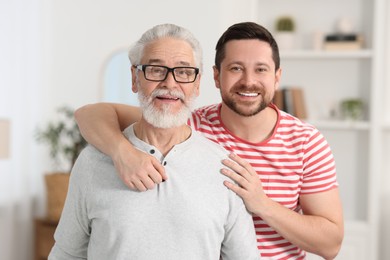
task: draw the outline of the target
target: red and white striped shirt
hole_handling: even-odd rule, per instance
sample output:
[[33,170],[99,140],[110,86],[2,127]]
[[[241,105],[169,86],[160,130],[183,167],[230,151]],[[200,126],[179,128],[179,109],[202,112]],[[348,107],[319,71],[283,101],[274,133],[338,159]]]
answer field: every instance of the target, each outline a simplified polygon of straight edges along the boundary
[[[314,127],[280,110],[271,104],[270,106],[278,112],[278,121],[271,137],[260,143],[251,143],[237,137],[226,129],[221,121],[220,114],[221,103],[196,109],[192,114],[188,124],[208,138],[218,143],[228,150],[235,153],[249,162],[256,171],[260,178],[265,192],[268,197],[294,211],[300,212],[299,195],[326,191],[338,187],[334,158],[327,142],[321,133]],[[304,259],[306,254],[304,251],[292,244],[281,236],[258,216],[253,216],[257,237],[258,247],[262,257],[268,259]]]

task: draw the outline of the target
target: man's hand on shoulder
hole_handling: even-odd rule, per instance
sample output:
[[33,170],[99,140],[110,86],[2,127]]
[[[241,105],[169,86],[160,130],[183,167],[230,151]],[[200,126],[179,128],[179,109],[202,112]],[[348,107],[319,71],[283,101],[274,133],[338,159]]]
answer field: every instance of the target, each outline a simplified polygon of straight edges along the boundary
[[164,168],[156,158],[135,148],[129,143],[126,145],[119,145],[116,155],[112,156],[115,168],[116,168],[122,181],[132,190],[144,191],[152,189],[155,187],[155,184],[159,184],[163,181],[168,179]]

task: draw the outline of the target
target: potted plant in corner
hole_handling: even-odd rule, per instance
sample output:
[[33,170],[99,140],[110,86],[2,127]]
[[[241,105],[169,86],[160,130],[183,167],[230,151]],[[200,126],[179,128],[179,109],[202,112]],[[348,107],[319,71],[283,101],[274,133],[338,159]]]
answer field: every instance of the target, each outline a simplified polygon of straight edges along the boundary
[[278,47],[282,50],[289,50],[294,48],[295,46],[295,23],[293,18],[289,16],[281,16],[276,19],[276,23],[275,25],[276,29],[275,36],[275,40],[277,41]]
[[[58,221],[61,215],[65,200],[68,188],[70,172],[81,150],[85,147],[87,143],[81,135],[78,127],[74,119],[73,110],[66,106],[58,108],[58,118],[56,122],[50,122],[42,129],[38,128],[35,136],[37,141],[48,145],[51,159],[52,159],[56,169],[55,171],[45,175],[45,180],[47,195],[47,219],[54,221]],[[58,170],[62,167],[66,167],[65,170]]]

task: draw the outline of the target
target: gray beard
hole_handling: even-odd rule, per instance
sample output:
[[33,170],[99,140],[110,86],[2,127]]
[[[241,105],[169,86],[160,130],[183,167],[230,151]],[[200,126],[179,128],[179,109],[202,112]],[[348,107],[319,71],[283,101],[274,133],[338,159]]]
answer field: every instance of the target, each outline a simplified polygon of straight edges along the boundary
[[[185,102],[183,93],[179,91],[175,91],[164,89],[157,89],[152,92],[151,96],[148,97],[143,94],[142,88],[139,88],[138,98],[140,102],[140,105],[145,121],[157,128],[161,128],[165,129],[178,127],[186,124],[189,117],[191,115],[193,102],[195,100],[195,96],[192,96],[189,101]],[[162,94],[167,94],[171,95],[180,99],[183,104],[182,108],[175,114],[172,112],[169,104],[164,105],[161,110],[153,106],[153,98],[159,95],[164,95]]]

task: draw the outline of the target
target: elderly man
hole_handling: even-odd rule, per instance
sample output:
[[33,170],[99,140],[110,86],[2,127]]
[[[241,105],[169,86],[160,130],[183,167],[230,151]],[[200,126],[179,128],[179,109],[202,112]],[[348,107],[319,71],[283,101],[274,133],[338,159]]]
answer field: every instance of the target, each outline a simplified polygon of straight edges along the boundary
[[202,57],[200,45],[190,32],[180,27],[169,24],[156,26],[144,33],[139,41],[129,50],[129,57],[132,64],[132,90],[138,94],[142,112],[142,119],[125,129],[124,134],[136,148],[155,157],[164,167],[171,181],[160,183],[157,188],[143,192],[129,190],[115,173],[115,168],[112,160],[91,146],[87,147],[79,157],[73,170],[67,200],[55,236],[56,242],[48,259],[119,259],[156,260],[167,259],[172,260],[195,259],[260,259],[252,219],[245,208],[242,199],[223,185],[223,181],[228,179],[219,170],[223,167],[222,160],[226,158],[227,152],[221,147],[192,130],[186,123],[191,112],[191,105],[199,92],[200,72]]

